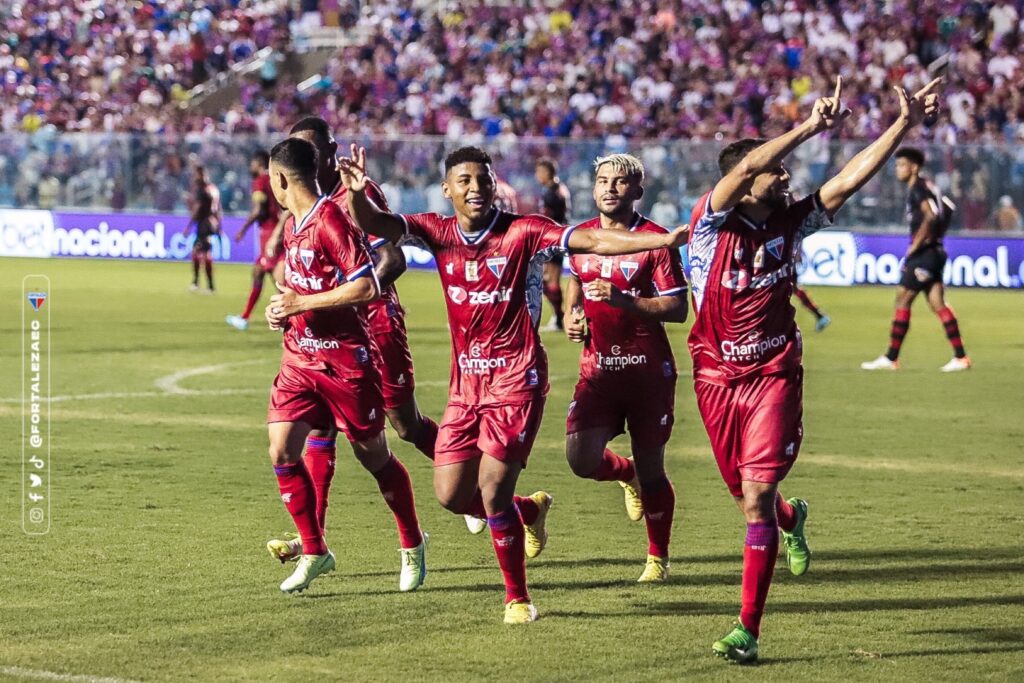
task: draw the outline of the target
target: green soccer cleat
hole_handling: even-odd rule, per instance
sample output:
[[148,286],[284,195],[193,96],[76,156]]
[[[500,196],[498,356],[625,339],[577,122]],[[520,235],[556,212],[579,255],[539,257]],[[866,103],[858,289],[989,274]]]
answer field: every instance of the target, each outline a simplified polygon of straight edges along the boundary
[[712,651],[717,656],[739,664],[747,664],[756,662],[758,657],[758,641],[741,623],[737,623],[733,630],[727,635],[712,645]]
[[427,574],[426,559],[426,548],[429,537],[426,532],[422,532],[422,541],[418,546],[408,549],[401,549],[401,567],[399,588],[401,592],[407,592],[414,591],[424,583]]
[[791,498],[786,501],[795,508],[797,521],[792,531],[782,530],[782,539],[785,546],[788,565],[792,575],[801,576],[808,571],[811,561],[811,554],[805,534],[804,527],[808,514],[808,505],[805,500],[797,498]]
[[529,496],[538,506],[539,510],[537,517],[533,524],[525,526],[525,556],[531,559],[537,557],[544,550],[549,536],[546,526],[546,517],[554,499],[547,492],[539,491]]
[[645,567],[641,575],[638,579],[638,583],[663,583],[668,580],[670,572],[670,564],[667,558],[663,558],[653,555],[648,555]]
[[298,536],[284,540],[280,539],[273,539],[266,544],[266,548],[272,557],[278,560],[282,563],[297,561],[302,554],[302,541]]
[[307,589],[314,579],[335,569],[336,563],[334,554],[329,551],[323,555],[312,555],[304,554],[298,561],[297,567],[291,575],[280,584],[280,590],[285,593],[297,593]]
[[624,499],[625,507],[628,518],[632,521],[638,521],[643,519],[644,512],[640,494],[638,480],[634,478],[632,482],[619,482],[624,492]]

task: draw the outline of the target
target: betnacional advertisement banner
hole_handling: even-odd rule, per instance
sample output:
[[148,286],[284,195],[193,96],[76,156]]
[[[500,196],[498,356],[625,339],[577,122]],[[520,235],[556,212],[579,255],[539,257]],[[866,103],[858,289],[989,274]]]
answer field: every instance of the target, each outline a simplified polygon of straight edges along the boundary
[[[0,256],[51,258],[73,257],[183,261],[188,259],[195,235],[184,236],[188,216],[170,214],[96,213],[76,213],[59,211],[0,209]],[[799,278],[801,284],[840,286],[867,284],[893,285],[899,282],[903,258],[909,241],[908,236],[836,231],[823,231],[808,238],[803,242]],[[947,237],[945,244],[949,257],[944,278],[946,285],[989,288],[1021,288],[1024,280],[1024,237],[989,238]],[[258,237],[254,228],[240,244],[232,240],[245,219],[232,216],[225,218],[220,236],[214,239],[213,257],[220,262],[252,263],[255,259]],[[434,260],[429,251],[406,245],[404,250],[410,268],[434,269]]]

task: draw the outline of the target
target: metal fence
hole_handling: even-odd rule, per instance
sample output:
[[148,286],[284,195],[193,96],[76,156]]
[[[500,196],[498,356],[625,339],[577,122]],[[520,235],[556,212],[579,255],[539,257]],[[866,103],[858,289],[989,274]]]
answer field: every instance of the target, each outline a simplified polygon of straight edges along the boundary
[[[0,206],[172,212],[187,211],[191,159],[201,159],[219,187],[226,212],[246,213],[249,199],[248,157],[254,150],[271,146],[278,139],[251,135],[190,134],[179,136],[136,134],[63,134],[45,128],[33,135],[0,134]],[[591,195],[592,163],[598,155],[627,150],[642,158],[648,172],[643,210],[663,225],[685,222],[695,201],[718,178],[716,159],[721,143],[596,141],[497,138],[477,142],[495,156],[497,173],[518,191],[522,210],[535,211],[539,188],[534,178],[534,162],[541,157],[551,157],[559,164],[559,175],[572,191],[574,221],[594,214]],[[1024,146],[959,145],[926,147],[929,174],[960,207],[955,216],[953,231],[985,230],[994,227],[991,218],[1001,196],[1010,196],[1016,206],[1024,206]],[[467,141],[429,137],[355,139],[369,148],[372,176],[383,184],[394,209],[406,212],[449,209],[439,190],[441,160],[446,152]],[[891,163],[841,211],[837,224],[860,229],[903,229],[905,189],[895,180]],[[809,192],[822,183],[865,144],[814,139],[797,150],[789,160],[795,192]],[[349,139],[339,138],[344,149]]]

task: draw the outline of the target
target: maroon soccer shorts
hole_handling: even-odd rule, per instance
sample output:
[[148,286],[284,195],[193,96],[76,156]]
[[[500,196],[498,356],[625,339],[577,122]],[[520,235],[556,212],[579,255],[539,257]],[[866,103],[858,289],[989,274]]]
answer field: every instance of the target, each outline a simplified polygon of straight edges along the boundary
[[660,374],[654,377],[639,376],[633,372],[621,377],[603,378],[582,378],[578,381],[572,401],[569,406],[565,433],[570,434],[594,428],[611,428],[614,435],[623,434],[627,425],[633,442],[643,449],[656,449],[665,445],[670,438],[674,422],[674,407],[676,376],[666,377]]
[[545,398],[538,396],[530,400],[507,404],[464,405],[449,403],[441,422],[435,448],[435,467],[453,464],[479,457],[484,454],[503,461],[521,462],[525,467],[541,423]]
[[695,386],[698,408],[711,442],[712,449],[722,476],[731,494],[736,497],[742,495],[742,480],[776,484],[783,480],[796,460],[802,439],[802,368],[788,374],[755,377],[730,388],[696,380]]
[[342,377],[330,370],[313,370],[283,363],[273,384],[267,418],[268,423],[281,422],[304,422],[321,429],[333,424],[352,442],[366,441],[378,435],[384,428],[384,405],[378,376],[374,371],[357,377]]
[[380,352],[380,372],[382,379],[384,407],[388,410],[393,410],[413,399],[415,386],[413,371],[413,362],[408,343],[407,334],[403,326],[395,324],[389,332],[374,335],[374,340]]

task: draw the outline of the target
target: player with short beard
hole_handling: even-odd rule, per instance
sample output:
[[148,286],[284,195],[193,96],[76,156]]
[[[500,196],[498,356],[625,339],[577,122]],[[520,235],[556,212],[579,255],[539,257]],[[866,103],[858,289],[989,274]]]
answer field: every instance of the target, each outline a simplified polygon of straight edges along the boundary
[[718,159],[723,178],[700,199],[692,215],[688,262],[696,318],[689,337],[698,407],[709,436],[718,468],[747,522],[739,624],[711,648],[716,655],[741,663],[756,661],[761,620],[774,569],[781,529],[792,574],[801,575],[809,568],[810,553],[804,532],[808,504],[799,499],[784,500],[777,488],[797,459],[802,436],[802,347],[791,298],[793,292],[796,254],[804,237],[830,224],[839,207],[883,166],[909,130],[937,111],[939,98],[931,92],[938,78],[911,97],[896,87],[901,112],[896,122],[813,194],[794,202],[789,191],[790,174],[782,161],[793,149],[813,136],[838,125],[849,113],[841,107],[841,79],[837,79],[834,96],[818,99],[808,120],[773,140],[742,140],[726,147]]
[[435,492],[442,505],[453,512],[486,517],[506,588],[504,622],[514,624],[533,622],[538,616],[526,587],[525,556],[536,557],[547,542],[546,517],[552,498],[542,491],[525,498],[514,495],[518,475],[525,466],[539,427],[548,386],[547,358],[538,336],[542,260],[557,250],[613,255],[680,246],[686,231],[660,234],[586,230],[581,232],[558,224],[546,217],[511,214],[495,208],[496,180],[489,154],[475,147],[460,148],[447,156],[442,191],[452,202],[456,215],[448,218],[435,213],[401,216],[383,212],[368,198],[365,150],[352,148],[352,158],[341,160],[352,215],[362,229],[396,242],[407,237],[417,238],[434,253],[446,300],[453,347],[449,400],[435,448]]
[[[566,295],[568,313],[564,327],[570,340],[584,344],[580,362],[580,377],[568,412],[566,453],[571,469],[578,476],[599,481],[618,481],[625,491],[627,515],[634,520],[645,519],[648,541],[647,562],[638,582],[666,582],[669,574],[669,543],[674,515],[675,491],[664,469],[664,454],[674,421],[676,365],[663,322],[684,322],[687,314],[687,289],[678,252],[663,249],[624,257],[575,254],[569,258],[570,277]],[[578,230],[665,234],[669,231],[637,212],[634,205],[643,197],[644,167],[638,158],[627,154],[615,154],[596,159],[593,196],[600,215],[577,226]],[[628,425],[633,459],[629,460],[611,451],[606,445]]]

